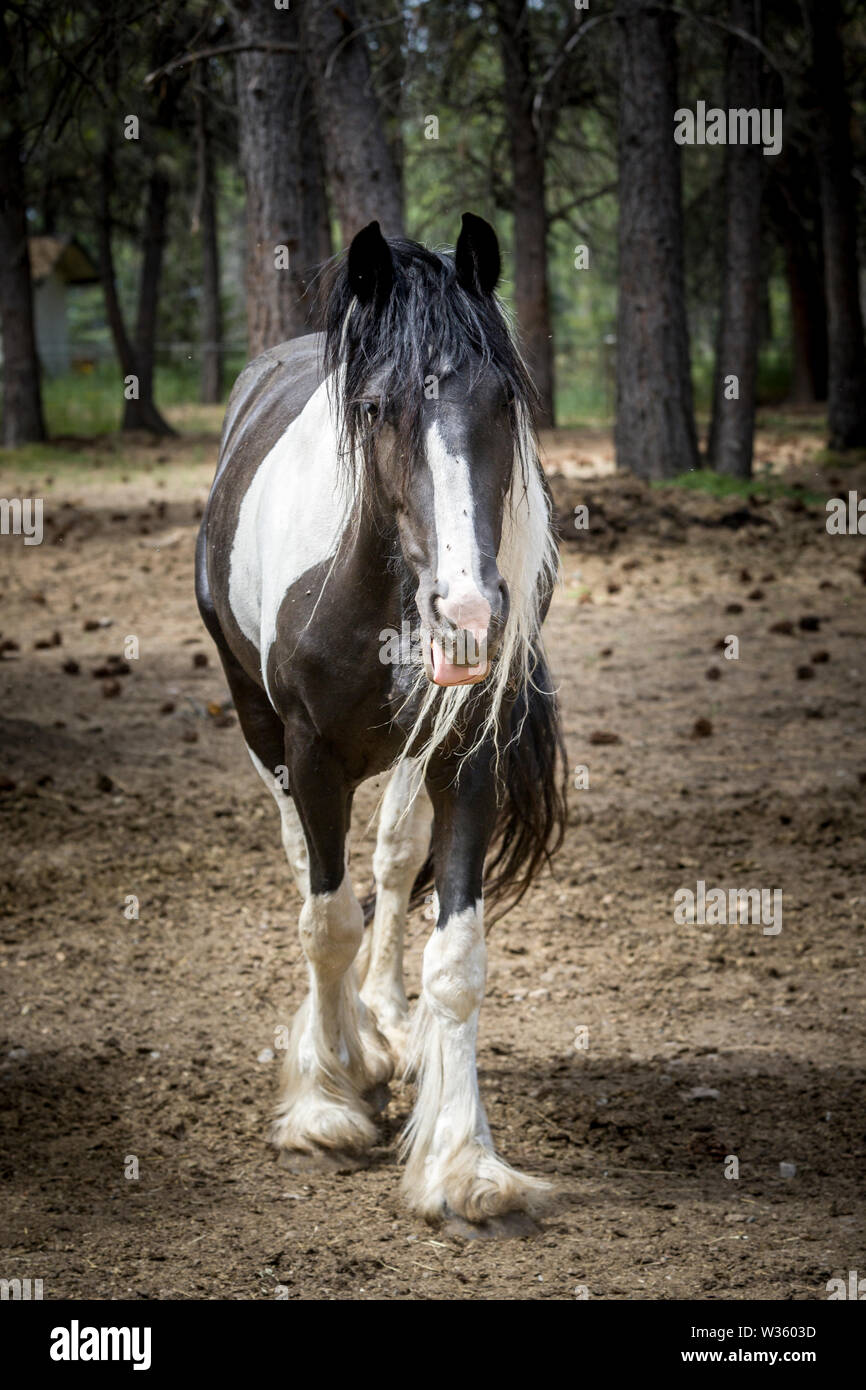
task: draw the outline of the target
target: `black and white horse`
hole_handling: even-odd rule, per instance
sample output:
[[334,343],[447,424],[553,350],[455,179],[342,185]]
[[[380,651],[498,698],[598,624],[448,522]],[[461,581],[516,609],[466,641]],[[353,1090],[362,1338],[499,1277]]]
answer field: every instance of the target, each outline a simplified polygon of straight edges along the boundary
[[[328,293],[325,334],[303,337],[267,351],[244,369],[228,403],[217,472],[199,537],[196,592],[204,622],[217,644],[252,761],[279,806],[284,847],[303,899],[299,930],[309,969],[309,993],[293,1025],[272,1139],[285,1159],[339,1164],[374,1143],[373,1101],[400,1062],[417,1081],[417,1099],[404,1138],[406,1200],[433,1221],[451,1214],[474,1223],[535,1207],[546,1185],[511,1168],[495,1154],[476,1080],[476,1032],[486,973],[483,884],[486,861],[488,898],[517,898],[563,836],[562,742],[540,635],[558,566],[549,495],[535,448],[529,383],[494,293],[501,263],[495,233],[485,221],[466,213],[453,258],[403,240],[384,240],[375,221],[356,235]],[[347,839],[354,791],[364,780],[390,769],[373,863],[376,886],[374,919],[366,929],[347,869]],[[436,925],[424,951],[422,996],[410,1025],[401,964],[407,909],[433,883]]]

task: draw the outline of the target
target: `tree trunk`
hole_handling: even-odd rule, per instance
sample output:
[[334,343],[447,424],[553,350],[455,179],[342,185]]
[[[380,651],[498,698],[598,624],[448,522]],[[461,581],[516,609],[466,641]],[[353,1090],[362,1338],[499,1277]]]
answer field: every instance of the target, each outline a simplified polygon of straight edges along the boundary
[[222,395],[222,312],[221,308],[219,246],[214,180],[214,164],[211,138],[208,126],[206,65],[202,70],[203,91],[196,99],[196,121],[198,176],[199,181],[196,217],[201,237],[202,271],[201,329],[202,349],[200,400],[207,404],[218,404]]
[[352,0],[306,0],[300,10],[303,40],[312,78],[315,104],[334,207],[345,245],[359,229],[373,220],[378,220],[385,236],[402,236],[404,232],[400,186],[371,79],[369,59],[363,35],[359,34]]
[[[154,392],[155,344],[160,280],[166,236],[166,222],[169,193],[168,180],[155,168],[149,181],[143,240],[143,259],[140,274],[135,338],[139,380],[138,399],[126,399],[122,430],[146,429],[168,434],[174,432],[154,407]],[[155,415],[160,423],[157,429]]]
[[325,169],[310,79],[305,75],[300,94],[300,122],[299,129],[300,149],[302,233],[301,273],[311,329],[321,327],[321,319],[317,277],[321,267],[334,255],[329,212]]
[[[112,225],[110,201],[114,178],[111,142],[113,134],[110,130],[106,135],[100,170],[97,234],[100,273],[107,318],[124,380],[124,411],[122,429],[144,429],[156,434],[166,435],[175,433],[157,409],[152,396],[152,357],[149,375],[150,393],[145,393],[138,352],[129,337],[126,327],[118,295],[112,243]],[[138,399],[130,400],[125,397],[130,389],[137,389]],[[127,385],[127,378],[136,378],[137,388]]]
[[547,218],[545,196],[545,161],[540,135],[533,117],[533,98],[528,7],[520,0],[497,0],[497,16],[505,86],[512,172],[512,205],[514,221],[515,308],[527,363],[538,392],[540,423],[547,427],[555,424],[552,330],[547,270]]
[[812,83],[815,105],[813,116],[816,153],[820,177],[828,325],[828,420],[831,449],[866,446],[866,355],[859,295],[856,206],[850,135],[850,105],[846,87],[838,0],[806,0],[806,10],[811,31]]
[[827,399],[827,371],[826,302],[820,266],[816,264],[804,237],[795,233],[785,245],[786,271],[789,294],[791,325],[792,377],[791,400],[799,404],[813,404]]
[[[726,145],[725,240],[721,310],[710,433],[707,453],[709,466],[721,474],[749,479],[752,469],[759,339],[761,335],[761,205],[763,178],[763,157],[760,144],[730,144]],[[729,110],[761,109],[761,56],[755,46],[732,34],[728,43],[728,65],[727,106]],[[730,26],[760,37],[759,7],[756,0],[731,0],[729,11]]]
[[626,17],[620,21],[619,234],[619,301],[618,305],[616,450],[618,466],[647,478],[668,478],[695,468],[698,463],[685,303],[679,146],[673,141],[677,75],[674,17],[665,3],[645,8],[645,0],[619,0]]
[[2,317],[3,366],[3,445],[10,447],[43,440],[45,436],[40,387],[40,371],[35,338],[33,295],[27,239],[25,183],[21,155],[21,136],[17,109],[20,92],[3,7],[0,11],[0,106],[2,113],[0,132],[0,313]]
[[765,206],[784,253],[790,315],[792,376],[789,398],[795,404],[814,404],[827,399],[827,312],[824,288],[820,206],[817,168],[810,152],[803,158],[786,150],[778,160],[770,162],[764,196]]
[[[259,50],[238,53],[236,67],[240,157],[246,185],[246,300],[250,356],[307,331],[302,269],[304,261],[299,128],[301,67],[298,53]],[[239,0],[235,7],[239,19],[238,40],[245,43],[299,44],[298,19],[294,8],[277,10],[272,0]]]

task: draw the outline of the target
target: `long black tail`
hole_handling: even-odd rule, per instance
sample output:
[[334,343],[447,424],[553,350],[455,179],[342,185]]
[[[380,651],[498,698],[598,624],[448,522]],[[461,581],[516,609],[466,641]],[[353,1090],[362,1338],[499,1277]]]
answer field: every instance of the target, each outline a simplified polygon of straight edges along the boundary
[[[561,730],[558,703],[541,643],[533,648],[534,667],[511,711],[503,771],[500,813],[485,867],[485,919],[488,927],[519,903],[542,865],[549,862],[562,844],[567,824],[567,798],[568,764]],[[432,852],[416,876],[410,900],[410,909],[424,902],[435,880]],[[365,921],[371,920],[375,906],[375,891],[364,900]]]
[[485,903],[497,908],[492,916],[484,915],[488,926],[500,918],[520,901],[543,864],[548,863],[562,844],[567,824],[567,759],[561,729],[557,698],[540,642],[533,649],[534,664],[528,684],[522,688],[511,712],[502,804],[485,871]]

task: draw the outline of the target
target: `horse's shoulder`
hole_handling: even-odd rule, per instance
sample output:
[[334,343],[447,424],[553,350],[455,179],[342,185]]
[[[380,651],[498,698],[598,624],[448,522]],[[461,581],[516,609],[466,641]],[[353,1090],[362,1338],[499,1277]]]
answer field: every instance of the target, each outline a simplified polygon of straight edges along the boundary
[[224,420],[217,477],[223,473],[226,463],[239,452],[258,463],[304,407],[321,382],[324,372],[324,340],[322,334],[310,334],[269,348],[248,363],[237,379],[230,395]]

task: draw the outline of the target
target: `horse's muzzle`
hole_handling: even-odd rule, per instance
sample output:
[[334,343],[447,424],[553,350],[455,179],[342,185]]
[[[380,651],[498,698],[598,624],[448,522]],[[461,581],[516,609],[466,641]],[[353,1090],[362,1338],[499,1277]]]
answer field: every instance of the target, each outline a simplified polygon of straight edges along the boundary
[[447,633],[424,632],[422,642],[422,650],[425,673],[432,683],[445,687],[481,683],[489,673],[492,653],[488,652],[488,636],[486,630],[454,629]]

